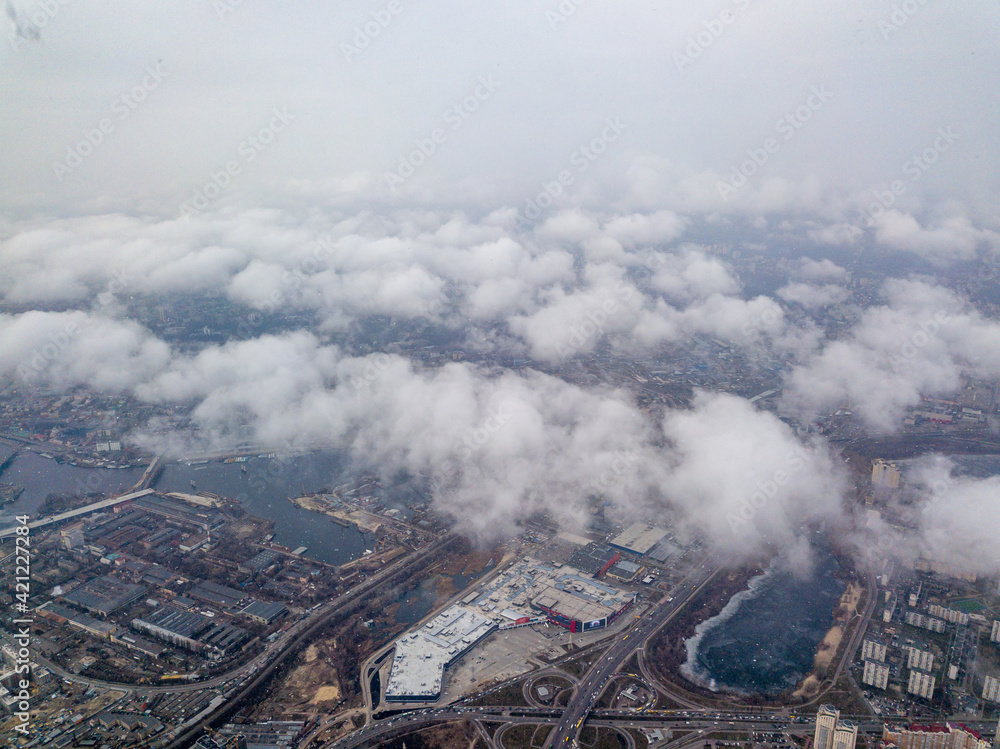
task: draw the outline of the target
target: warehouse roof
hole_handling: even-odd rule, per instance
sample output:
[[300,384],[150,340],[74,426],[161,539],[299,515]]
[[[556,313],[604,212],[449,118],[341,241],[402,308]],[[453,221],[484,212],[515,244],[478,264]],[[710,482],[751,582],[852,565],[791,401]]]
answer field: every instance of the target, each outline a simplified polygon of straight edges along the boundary
[[612,540],[611,545],[641,555],[645,555],[662,539],[668,534],[667,530],[643,523],[635,523],[626,529]]

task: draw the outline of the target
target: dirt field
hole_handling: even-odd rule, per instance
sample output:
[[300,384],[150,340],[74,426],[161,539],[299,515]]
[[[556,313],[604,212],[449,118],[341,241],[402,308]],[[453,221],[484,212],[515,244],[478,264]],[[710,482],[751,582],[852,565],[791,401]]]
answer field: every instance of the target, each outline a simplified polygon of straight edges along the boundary
[[311,644],[300,657],[297,665],[283,682],[280,688],[270,701],[280,704],[285,712],[305,711],[312,709],[332,709],[340,701],[341,689],[337,672],[328,660],[335,645],[335,640],[320,640]]

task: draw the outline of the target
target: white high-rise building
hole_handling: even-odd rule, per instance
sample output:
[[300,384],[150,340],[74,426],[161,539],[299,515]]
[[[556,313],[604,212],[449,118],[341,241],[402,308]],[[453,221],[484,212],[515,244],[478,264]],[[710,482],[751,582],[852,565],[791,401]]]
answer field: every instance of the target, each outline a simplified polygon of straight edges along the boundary
[[817,713],[816,726],[813,747],[813,749],[833,749],[834,736],[837,723],[839,719],[839,710],[829,705],[821,705]]
[[873,463],[872,476],[872,483],[876,486],[891,489],[898,489],[901,476],[901,471],[896,465],[880,459],[876,459]]
[[907,690],[908,693],[916,695],[928,700],[932,698],[936,683],[935,677],[928,673],[915,670],[911,670]]
[[1000,642],[1000,620],[994,620],[992,626],[990,638],[990,642]]
[[890,672],[890,668],[888,664],[865,660],[862,683],[884,690],[888,689],[887,688]]
[[855,749],[858,727],[854,722],[846,720],[838,721],[834,734],[834,740],[833,749]]
[[969,614],[956,609],[949,608],[938,604],[935,604],[928,607],[928,613],[932,616],[942,619],[950,623],[955,623],[966,626],[969,622]]
[[863,641],[862,652],[862,659],[882,662],[886,660],[887,648],[886,644],[875,640],[867,639]]
[[907,667],[911,669],[917,669],[928,672],[933,671],[934,661],[933,654],[929,651],[914,647],[907,647]]
[[982,698],[987,701],[996,703],[1000,701],[1000,679],[990,676],[986,676],[984,680]]

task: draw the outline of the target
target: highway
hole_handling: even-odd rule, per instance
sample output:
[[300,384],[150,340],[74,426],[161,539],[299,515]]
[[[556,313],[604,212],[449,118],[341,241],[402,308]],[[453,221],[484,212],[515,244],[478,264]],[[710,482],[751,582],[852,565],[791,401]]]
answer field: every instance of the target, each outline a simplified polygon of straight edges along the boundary
[[551,734],[545,746],[560,748],[575,743],[581,728],[611,676],[618,672],[620,666],[690,600],[719,570],[719,561],[714,556],[710,556],[692,570],[672,592],[604,652],[598,662],[586,673],[555,730]]
[[[813,717],[792,717],[763,710],[755,713],[715,712],[671,710],[636,710],[594,709],[588,719],[588,725],[621,728],[666,728],[681,734],[680,742],[698,739],[699,745],[716,733],[788,733],[799,736],[813,735],[814,726]],[[434,724],[462,720],[491,720],[511,725],[522,724],[555,724],[561,720],[561,710],[557,708],[448,706],[410,711],[372,723],[338,740],[325,744],[323,749],[358,749],[371,746]],[[859,732],[873,738],[881,737],[884,720],[866,716],[843,716],[858,722]],[[974,721],[964,723],[986,737],[992,736],[996,726],[994,721]],[[905,721],[905,716],[899,716],[898,721]]]

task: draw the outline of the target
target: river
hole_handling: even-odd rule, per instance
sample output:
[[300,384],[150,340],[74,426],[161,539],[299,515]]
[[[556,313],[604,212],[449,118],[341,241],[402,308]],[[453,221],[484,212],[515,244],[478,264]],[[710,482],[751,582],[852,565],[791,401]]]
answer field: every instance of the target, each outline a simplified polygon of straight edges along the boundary
[[[352,470],[342,453],[327,451],[280,459],[255,457],[244,463],[207,462],[202,464],[168,463],[155,485],[156,490],[188,492],[206,491],[240,501],[248,513],[274,522],[275,541],[292,549],[306,545],[305,557],[333,564],[341,564],[360,557],[366,550],[374,548],[374,539],[353,527],[344,527],[331,522],[327,516],[296,507],[287,498],[342,484],[348,480]],[[95,492],[108,494],[124,492],[138,481],[145,469],[104,469],[79,467],[44,458],[34,452],[23,451],[4,472],[3,480],[23,487],[24,491],[17,501],[4,508],[0,520],[0,528],[14,524],[14,516],[20,514],[37,517],[42,503],[49,494]],[[385,490],[383,499],[388,506],[400,506],[406,516],[405,502],[414,495],[407,484]]]
[[365,550],[374,548],[374,539],[352,526],[346,527],[333,523],[328,516],[300,508],[291,503],[287,498],[331,488],[345,481],[345,462],[338,453],[322,452],[280,459],[255,457],[244,463],[223,463],[215,461],[201,464],[168,463],[154,487],[159,491],[197,492],[206,491],[240,501],[245,510],[251,514],[274,522],[275,541],[292,549],[302,546],[308,547],[303,556],[332,564],[342,564],[361,556]]
[[24,491],[16,501],[4,507],[0,519],[0,527],[12,525],[14,515],[25,514],[36,517],[45,498],[51,494],[70,493],[75,494],[95,492],[100,493],[119,493],[133,486],[142,476],[143,468],[120,469],[86,468],[57,462],[30,451],[21,451],[10,466],[4,471],[2,481],[23,487]]

